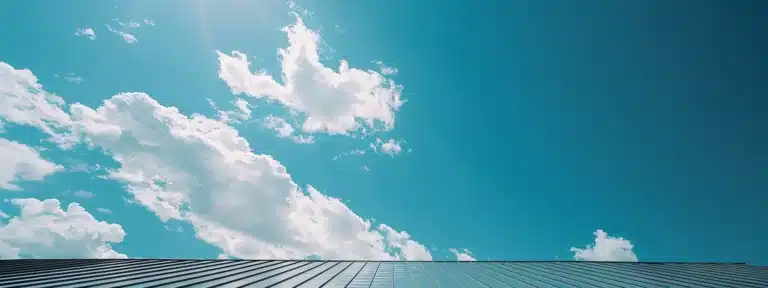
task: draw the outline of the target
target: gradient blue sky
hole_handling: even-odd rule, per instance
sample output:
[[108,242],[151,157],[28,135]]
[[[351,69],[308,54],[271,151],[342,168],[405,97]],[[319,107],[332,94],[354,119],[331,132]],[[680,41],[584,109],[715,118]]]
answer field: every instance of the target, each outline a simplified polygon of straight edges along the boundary
[[[236,130],[256,155],[270,155],[285,167],[305,198],[309,184],[325,196],[338,198],[352,213],[372,222],[373,228],[360,230],[383,239],[387,257],[454,259],[451,249],[469,249],[475,259],[551,260],[556,259],[617,260],[666,261],[734,261],[768,265],[768,135],[765,131],[768,81],[766,1],[402,1],[299,1],[294,8],[281,1],[178,1],[0,1],[0,60],[10,66],[0,73],[0,97],[12,99],[27,91],[17,71],[28,68],[46,92],[60,96],[66,104],[55,104],[66,115],[75,115],[68,106],[77,102],[92,110],[121,92],[144,92],[152,98],[137,98],[123,117],[158,116],[140,103],[152,99],[182,115],[219,119],[215,109],[237,111],[231,100],[243,99],[252,105],[252,115],[238,122],[217,121]],[[328,243],[286,244],[287,254],[263,254],[264,246],[240,246],[196,232],[203,226],[184,216],[163,219],[155,209],[135,202],[130,183],[109,173],[125,165],[117,154],[132,155],[135,144],[88,139],[96,136],[76,130],[83,124],[62,124],[53,130],[83,133],[73,148],[64,149],[48,140],[50,121],[33,123],[0,107],[5,142],[3,159],[19,159],[0,164],[0,179],[19,187],[2,191],[5,199],[58,199],[63,210],[50,200],[38,210],[34,200],[0,202],[0,209],[8,215],[0,229],[0,250],[15,246],[21,257],[98,257],[93,250],[107,249],[133,257],[253,257],[266,255],[378,258],[351,248],[351,255]],[[340,61],[401,85],[404,104],[394,112],[393,127],[344,135],[301,129],[309,114],[287,104],[233,92],[232,84],[219,75],[221,60],[235,50],[247,54],[251,72],[266,71],[282,84],[279,50],[290,46],[284,27],[297,23],[294,10],[309,30],[319,34],[320,64],[338,71]],[[248,187],[247,195],[288,195],[267,180],[246,185],[202,182],[194,203],[176,204],[189,212],[225,197],[240,209],[212,212],[206,220],[244,242],[261,241],[280,246],[287,237],[273,235],[270,229],[297,220],[270,213],[270,196],[253,197],[221,192]],[[207,165],[206,170],[183,161],[198,157],[192,144],[141,152],[171,153],[188,175],[221,180],[232,174]],[[311,235],[369,245],[339,218]],[[317,90],[305,89],[296,94],[331,112],[343,99],[323,96]],[[295,130],[282,137],[263,120],[270,114],[287,120]],[[171,132],[142,124],[123,131],[124,135]],[[57,223],[86,228],[75,237],[48,226]],[[39,114],[14,106],[5,98],[0,103],[32,118]],[[376,139],[399,142],[400,152],[385,149]],[[396,235],[374,227],[381,224],[409,233]],[[245,211],[248,221],[268,224],[244,224],[233,219]],[[93,28],[95,39],[75,33],[82,28]],[[135,123],[117,116],[114,127]],[[52,245],[67,246],[71,252],[53,252]],[[388,76],[377,61],[398,71]],[[313,143],[293,143],[300,137],[313,137]],[[328,208],[315,215],[338,215]],[[570,247],[588,248],[584,255]],[[28,240],[17,234],[31,230]],[[83,211],[68,207],[78,202]],[[19,215],[22,206],[30,215]]]

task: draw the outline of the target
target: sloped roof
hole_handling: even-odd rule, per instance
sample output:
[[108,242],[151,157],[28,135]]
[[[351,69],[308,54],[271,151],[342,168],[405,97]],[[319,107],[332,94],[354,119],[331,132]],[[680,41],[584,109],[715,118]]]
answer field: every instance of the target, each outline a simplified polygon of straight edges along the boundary
[[455,262],[332,261],[256,260],[185,260],[163,259],[61,259],[57,260],[0,260],[0,287],[229,287],[486,287],[768,287],[768,267],[752,266],[741,263],[650,263],[549,261],[545,262]]

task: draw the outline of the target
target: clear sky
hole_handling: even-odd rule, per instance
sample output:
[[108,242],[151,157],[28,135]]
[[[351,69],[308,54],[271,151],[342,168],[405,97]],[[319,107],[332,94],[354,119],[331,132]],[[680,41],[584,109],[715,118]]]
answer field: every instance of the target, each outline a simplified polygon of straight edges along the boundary
[[566,1],[373,1],[306,0],[293,3],[272,0],[190,1],[0,1],[0,192],[6,200],[0,204],[0,258],[39,257],[256,258],[530,260],[731,261],[768,265],[768,112],[768,34],[768,1]]

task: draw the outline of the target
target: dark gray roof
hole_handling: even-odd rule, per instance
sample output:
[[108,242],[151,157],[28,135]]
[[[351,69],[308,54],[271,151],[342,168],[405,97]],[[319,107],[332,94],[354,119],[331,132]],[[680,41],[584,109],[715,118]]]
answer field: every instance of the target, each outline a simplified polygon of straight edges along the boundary
[[0,260],[0,287],[229,287],[486,287],[768,287],[768,268],[737,263],[650,263],[546,261],[538,262],[509,262],[499,261],[477,262],[438,262],[336,261],[229,260],[120,259],[104,260],[90,259],[63,259],[59,260]]

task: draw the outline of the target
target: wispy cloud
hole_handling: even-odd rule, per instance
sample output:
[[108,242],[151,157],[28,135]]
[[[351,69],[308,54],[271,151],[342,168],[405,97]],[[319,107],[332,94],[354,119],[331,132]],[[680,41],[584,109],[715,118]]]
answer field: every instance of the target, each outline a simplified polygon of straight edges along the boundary
[[362,149],[356,149],[352,150],[343,152],[338,155],[333,157],[332,160],[336,160],[342,157],[347,156],[361,156],[366,154],[366,151]]
[[291,139],[294,142],[300,144],[310,144],[315,142],[315,138],[312,136],[298,135],[294,135],[295,131],[296,131],[291,124],[288,123],[285,119],[271,115],[268,115],[264,120],[264,127],[274,131],[278,137]]
[[450,248],[449,251],[452,252],[458,261],[476,261],[476,260],[472,255],[471,251],[465,248],[460,251],[459,250],[454,248]]
[[65,76],[64,79],[71,83],[78,84],[85,80],[80,76],[70,75],[67,76]]
[[123,22],[117,18],[112,19],[119,25],[123,27],[130,28],[137,28],[141,26],[141,23],[129,20],[128,22]]
[[76,162],[69,167],[68,171],[71,172],[80,173],[84,172],[87,173],[91,173],[99,170],[102,168],[101,165],[97,164],[90,165],[86,163],[80,162]]
[[236,98],[232,103],[235,109],[231,110],[220,110],[215,102],[211,99],[207,99],[209,104],[217,113],[220,120],[224,122],[233,123],[239,123],[243,121],[247,120],[251,118],[252,111],[251,109],[253,106],[242,98]]
[[375,61],[375,62],[379,67],[380,72],[381,74],[386,76],[389,75],[394,75],[398,73],[398,72],[397,68],[391,67],[386,65],[381,61]]
[[374,143],[370,143],[369,147],[375,152],[379,152],[393,157],[401,153],[403,149],[402,144],[403,141],[399,141],[392,139],[385,141],[381,140],[378,137]]
[[91,199],[89,198],[93,198],[95,195],[91,192],[86,190],[78,190],[74,192],[73,191],[73,195],[77,197]]
[[94,30],[91,28],[88,27],[84,28],[78,28],[75,33],[74,35],[79,36],[86,37],[91,40],[95,40],[96,39],[96,35]]
[[112,214],[112,211],[110,209],[104,208],[97,208],[97,212],[98,211],[105,214]]
[[60,76],[59,74],[54,74],[54,76],[58,78],[62,78],[71,83],[78,84],[82,83],[85,79],[84,78],[73,73],[68,73],[68,74],[64,76]]
[[140,21],[129,20],[126,22],[122,21],[118,18],[114,18],[113,21],[115,21],[119,26],[127,28],[139,28],[143,25],[150,26],[154,26],[156,25],[155,21],[150,19],[146,18]]
[[116,34],[122,37],[125,42],[131,44],[138,42],[138,39],[132,34],[125,32],[124,31],[115,29],[109,25],[106,25],[107,29],[111,32]]

